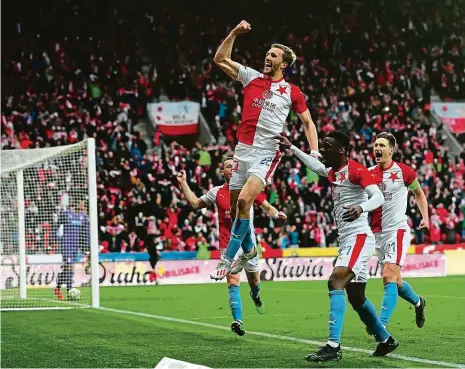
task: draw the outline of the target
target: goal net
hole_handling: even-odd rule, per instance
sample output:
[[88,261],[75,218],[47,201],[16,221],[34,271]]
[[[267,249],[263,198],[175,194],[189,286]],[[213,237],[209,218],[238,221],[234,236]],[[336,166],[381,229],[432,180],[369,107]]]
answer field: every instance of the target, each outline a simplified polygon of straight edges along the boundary
[[80,307],[99,307],[98,272],[98,240],[95,147],[94,138],[76,144],[50,148],[23,150],[1,150],[1,183],[0,220],[1,224],[0,245],[0,289],[1,309],[52,309]]

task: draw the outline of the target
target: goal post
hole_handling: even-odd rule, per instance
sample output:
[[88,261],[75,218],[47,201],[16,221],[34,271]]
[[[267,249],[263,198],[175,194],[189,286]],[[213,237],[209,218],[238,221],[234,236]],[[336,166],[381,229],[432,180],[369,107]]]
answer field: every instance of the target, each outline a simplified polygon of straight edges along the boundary
[[57,309],[79,307],[99,307],[99,272],[98,211],[97,200],[95,140],[91,138],[75,144],[49,148],[22,150],[1,150],[0,251],[0,310],[23,309]]

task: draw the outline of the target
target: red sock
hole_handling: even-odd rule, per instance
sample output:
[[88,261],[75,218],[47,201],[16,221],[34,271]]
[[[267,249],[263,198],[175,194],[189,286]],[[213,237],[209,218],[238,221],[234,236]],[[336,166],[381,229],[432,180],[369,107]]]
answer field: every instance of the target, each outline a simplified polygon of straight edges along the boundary
[[61,292],[59,288],[57,286],[54,290],[54,292],[57,296],[59,301],[60,300],[63,300],[63,297]]

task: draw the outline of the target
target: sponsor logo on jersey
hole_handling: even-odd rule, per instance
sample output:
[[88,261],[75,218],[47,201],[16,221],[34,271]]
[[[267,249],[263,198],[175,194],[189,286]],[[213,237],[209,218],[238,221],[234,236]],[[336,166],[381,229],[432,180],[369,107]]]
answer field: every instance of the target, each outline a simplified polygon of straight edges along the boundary
[[276,104],[269,101],[264,100],[266,99],[254,98],[252,104],[252,106],[260,108],[273,112],[276,107]]

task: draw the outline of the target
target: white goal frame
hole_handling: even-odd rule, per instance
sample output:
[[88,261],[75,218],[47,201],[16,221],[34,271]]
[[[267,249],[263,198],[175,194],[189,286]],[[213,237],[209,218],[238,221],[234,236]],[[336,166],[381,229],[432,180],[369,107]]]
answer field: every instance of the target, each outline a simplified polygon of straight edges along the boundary
[[25,201],[24,190],[24,180],[23,173],[26,168],[36,165],[45,160],[52,158],[58,154],[66,152],[70,148],[80,147],[85,148],[87,152],[86,161],[87,171],[88,209],[90,241],[91,293],[91,305],[75,302],[67,302],[61,306],[39,307],[9,307],[5,308],[0,306],[0,311],[11,310],[39,310],[70,309],[74,307],[85,307],[100,308],[99,279],[99,251],[98,228],[97,182],[96,169],[96,147],[94,138],[89,138],[73,145],[62,146],[42,149],[20,150],[1,150],[1,155],[12,153],[19,154],[34,151],[38,154],[34,159],[21,163],[10,163],[1,161],[2,166],[0,171],[2,174],[7,173],[16,172],[16,176],[18,220],[19,266],[19,299],[27,299],[27,270],[26,247]]

